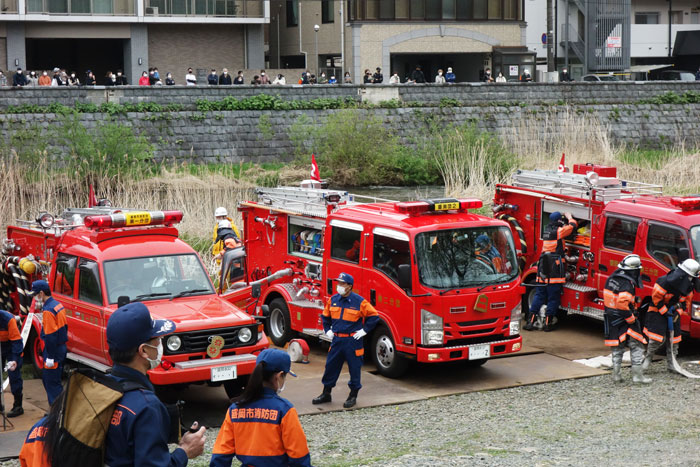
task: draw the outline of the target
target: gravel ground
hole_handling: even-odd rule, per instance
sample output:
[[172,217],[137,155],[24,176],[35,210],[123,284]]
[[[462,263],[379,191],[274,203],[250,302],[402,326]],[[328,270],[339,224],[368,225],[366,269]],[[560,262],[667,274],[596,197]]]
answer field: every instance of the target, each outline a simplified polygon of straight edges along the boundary
[[[666,372],[663,361],[654,363],[647,374],[655,379],[651,385],[632,385],[629,369],[623,369],[624,383],[615,385],[609,376],[595,377],[485,392],[471,393],[397,405],[300,417],[308,439],[313,466],[378,466],[397,467],[482,465],[486,466],[559,465],[591,466],[596,465],[665,465],[700,466],[700,380],[692,380]],[[196,466],[206,466],[218,430],[210,430],[205,454],[189,464]],[[17,461],[3,464],[17,466]],[[346,391],[337,391],[343,398]]]

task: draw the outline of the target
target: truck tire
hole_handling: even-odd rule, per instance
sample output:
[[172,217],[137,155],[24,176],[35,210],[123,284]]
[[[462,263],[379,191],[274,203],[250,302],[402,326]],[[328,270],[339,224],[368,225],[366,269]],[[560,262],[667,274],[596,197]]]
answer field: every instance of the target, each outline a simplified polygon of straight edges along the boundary
[[408,368],[409,361],[396,351],[395,342],[388,327],[382,324],[378,326],[373,334],[371,352],[373,360],[379,373],[385,377],[394,378],[400,377]]
[[288,307],[283,298],[276,298],[269,303],[270,314],[266,324],[266,332],[268,336],[276,346],[283,346],[294,337],[294,332],[291,327],[291,320]]
[[241,395],[247,384],[249,379],[249,374],[244,376],[239,376],[238,378],[224,381],[223,384],[225,390],[228,398],[231,399],[240,395]]
[[27,342],[26,352],[28,355],[31,363],[37,376],[41,377],[43,366],[43,355],[44,345],[43,341],[37,333],[35,329],[32,329]]

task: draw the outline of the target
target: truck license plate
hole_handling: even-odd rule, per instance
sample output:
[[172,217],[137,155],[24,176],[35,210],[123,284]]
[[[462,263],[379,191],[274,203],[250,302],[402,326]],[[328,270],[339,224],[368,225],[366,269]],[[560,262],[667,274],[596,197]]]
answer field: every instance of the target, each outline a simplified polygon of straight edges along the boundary
[[490,357],[490,344],[483,344],[481,345],[474,345],[469,347],[469,360],[481,359]]
[[237,369],[236,365],[230,365],[226,366],[215,367],[211,368],[211,380],[212,382],[229,380],[237,378]]

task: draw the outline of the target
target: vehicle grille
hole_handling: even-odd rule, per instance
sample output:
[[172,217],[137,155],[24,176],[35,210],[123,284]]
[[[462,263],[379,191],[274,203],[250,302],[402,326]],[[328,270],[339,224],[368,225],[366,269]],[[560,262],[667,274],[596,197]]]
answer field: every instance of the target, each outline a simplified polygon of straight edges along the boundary
[[482,329],[466,331],[460,331],[459,334],[463,336],[477,335],[480,334],[490,334],[494,332],[496,328],[488,328],[486,329]]
[[489,319],[473,321],[459,322],[456,323],[457,326],[464,327],[482,325],[493,324],[497,322],[499,318],[495,318],[493,319]]
[[[209,340],[210,336],[221,336],[224,340],[224,345],[223,350],[252,345],[257,342],[257,324],[252,325],[230,328],[210,329],[180,333],[176,333],[182,340],[182,344],[179,350],[175,352],[170,352],[164,342],[164,354],[168,355],[177,354],[206,352],[209,344]],[[245,343],[241,343],[238,338],[238,333],[244,327],[250,329],[252,333],[251,339]]]
[[445,347],[452,347],[477,344],[488,343],[498,341],[502,341],[508,338],[501,334],[492,335],[479,337],[449,340],[445,343]]

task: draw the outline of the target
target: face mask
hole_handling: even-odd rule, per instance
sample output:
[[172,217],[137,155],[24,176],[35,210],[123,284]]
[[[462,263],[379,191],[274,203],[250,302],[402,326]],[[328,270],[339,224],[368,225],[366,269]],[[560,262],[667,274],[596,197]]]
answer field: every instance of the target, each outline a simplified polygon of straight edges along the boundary
[[277,389],[276,392],[278,394],[282,392],[285,388],[286,384],[286,377],[285,380],[280,388]]
[[157,355],[156,359],[153,360],[148,358],[146,359],[148,360],[150,365],[150,369],[155,369],[161,362],[163,354],[163,348],[162,341],[160,341],[157,347],[147,344],[143,344],[145,345],[152,348],[156,348],[157,350]]
[[47,73],[45,72],[44,71],[43,76],[47,76]]
[[229,72],[225,71],[223,73],[224,75],[228,75],[226,74]]
[[439,74],[441,77],[443,73],[441,72],[439,72]]
[[347,287],[342,286],[338,285],[336,288],[337,293],[338,293],[341,295],[345,295],[347,292]]
[[261,73],[262,76],[266,75],[264,74],[266,73]]

